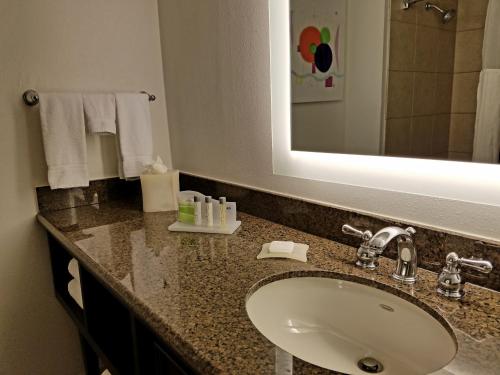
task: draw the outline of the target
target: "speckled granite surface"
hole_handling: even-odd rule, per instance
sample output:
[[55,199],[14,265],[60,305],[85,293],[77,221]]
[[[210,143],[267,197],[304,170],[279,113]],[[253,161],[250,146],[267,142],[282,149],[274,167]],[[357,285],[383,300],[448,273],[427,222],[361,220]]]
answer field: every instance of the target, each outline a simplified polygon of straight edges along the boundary
[[[444,264],[446,255],[451,251],[455,251],[462,257],[473,257],[486,259],[492,262],[494,269],[487,277],[471,272],[464,268],[462,272],[464,279],[472,283],[500,291],[500,244],[486,242],[419,226],[407,223],[390,220],[333,207],[330,207],[234,185],[223,182],[185,174],[180,174],[181,189],[199,191],[215,197],[226,196],[229,200],[238,202],[238,210],[293,228],[351,246],[359,246],[359,239],[343,234],[341,230],[342,225],[346,223],[363,230],[369,229],[374,233],[380,229],[393,225],[406,227],[410,225],[416,229],[414,239],[418,250],[418,260],[419,266],[438,273]],[[394,242],[384,251],[384,256],[393,259],[397,258],[397,249]]]
[[[394,260],[381,258],[379,269],[371,272],[354,267],[355,249],[338,243],[245,214],[239,214],[243,225],[231,236],[202,234],[172,233],[166,229],[175,219],[175,213],[143,213],[137,204],[107,203],[41,213],[38,217],[43,226],[68,248],[82,264],[126,301],[135,312],[187,361],[202,374],[277,374],[276,358],[283,353],[259,333],[247,317],[244,300],[253,286],[263,280],[320,273],[322,276],[353,279],[388,291],[418,303],[451,327],[458,341],[458,353],[454,360],[437,374],[497,374],[500,367],[500,293],[467,284],[464,301],[451,301],[438,296],[435,291],[436,274],[426,270],[419,270],[419,282],[413,286],[401,285],[389,276],[394,267]],[[307,264],[289,260],[255,260],[263,242],[282,239],[310,244],[309,260]],[[334,374],[328,371],[293,358],[293,374]]]

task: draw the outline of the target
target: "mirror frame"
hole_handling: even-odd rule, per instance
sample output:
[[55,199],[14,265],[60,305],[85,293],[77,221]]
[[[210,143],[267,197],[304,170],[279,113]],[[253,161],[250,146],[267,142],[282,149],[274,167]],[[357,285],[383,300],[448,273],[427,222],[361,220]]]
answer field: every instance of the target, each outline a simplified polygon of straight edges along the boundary
[[[359,186],[378,190],[399,192],[500,207],[500,170],[499,165],[462,162],[379,156],[369,156],[296,151],[291,150],[291,103],[289,23],[289,0],[269,0],[270,65],[273,174],[279,175],[328,182],[335,184]],[[385,0],[386,29],[384,33],[388,33],[390,9],[390,0]],[[367,0],[349,0],[350,2]]]

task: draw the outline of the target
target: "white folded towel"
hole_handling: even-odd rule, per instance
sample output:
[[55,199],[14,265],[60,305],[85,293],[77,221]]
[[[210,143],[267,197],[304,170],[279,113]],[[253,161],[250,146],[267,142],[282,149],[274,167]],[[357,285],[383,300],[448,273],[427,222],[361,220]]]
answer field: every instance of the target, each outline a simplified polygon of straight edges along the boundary
[[40,115],[45,156],[48,167],[48,178],[49,184],[52,189],[88,186],[89,182],[87,163],[87,156],[86,141],[82,94],[76,94],[40,93]]
[[82,295],[80,281],[75,279],[72,279],[68,284],[67,288],[70,295],[75,301],[82,309],[84,308]]
[[75,279],[79,281],[80,279],[79,268],[78,261],[74,258],[72,258],[68,264],[68,270],[69,274],[73,276]]
[[114,94],[83,94],[83,102],[86,126],[88,133],[97,134],[116,134],[116,102]]
[[472,159],[476,162],[495,163],[499,163],[500,143],[500,69],[484,69],[480,75],[480,80],[477,97],[478,101],[477,108]]
[[119,164],[119,173],[121,178],[131,178],[140,176],[144,169],[153,162],[153,145],[151,119],[149,103],[147,95],[139,93],[116,93],[117,120],[117,144]]

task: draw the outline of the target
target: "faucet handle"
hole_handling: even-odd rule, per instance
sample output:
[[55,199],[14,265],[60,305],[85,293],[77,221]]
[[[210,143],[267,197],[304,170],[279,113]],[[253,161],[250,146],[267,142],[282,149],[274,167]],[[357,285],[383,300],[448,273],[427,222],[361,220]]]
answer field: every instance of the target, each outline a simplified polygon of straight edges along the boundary
[[492,271],[493,267],[491,262],[486,260],[473,258],[461,258],[454,252],[452,252],[447,255],[446,260],[446,264],[445,268],[447,268],[450,270],[458,270],[458,266],[465,266],[480,272],[486,274],[490,273]]
[[454,252],[450,252],[446,258],[446,264],[438,278],[438,286],[437,291],[438,293],[450,298],[460,298],[464,295],[461,274],[460,276],[461,267],[464,266],[486,274],[491,272],[493,268],[492,263],[486,260],[471,258],[461,258]]
[[342,232],[345,234],[349,235],[363,239],[363,241],[369,241],[373,236],[372,232],[368,230],[364,231],[364,232],[353,227],[345,223],[342,227]]
[[405,229],[410,235],[414,235],[416,234],[416,230],[412,227],[408,227]]
[[378,257],[381,252],[377,252],[377,249],[370,247],[369,242],[373,236],[372,232],[368,230],[364,231],[359,230],[349,225],[345,224],[342,227],[342,232],[345,234],[360,238],[364,241],[363,242],[358,249],[357,254],[357,258],[356,265],[363,268],[372,270],[378,267]]

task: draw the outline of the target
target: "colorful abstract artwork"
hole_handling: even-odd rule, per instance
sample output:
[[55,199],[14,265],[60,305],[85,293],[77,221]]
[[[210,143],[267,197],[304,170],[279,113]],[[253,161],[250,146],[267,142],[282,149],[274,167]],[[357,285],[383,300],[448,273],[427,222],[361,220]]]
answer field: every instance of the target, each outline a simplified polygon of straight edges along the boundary
[[346,0],[290,0],[291,22],[291,57],[292,103],[331,101],[338,101],[344,99],[344,69],[345,59],[344,52],[346,5]]

